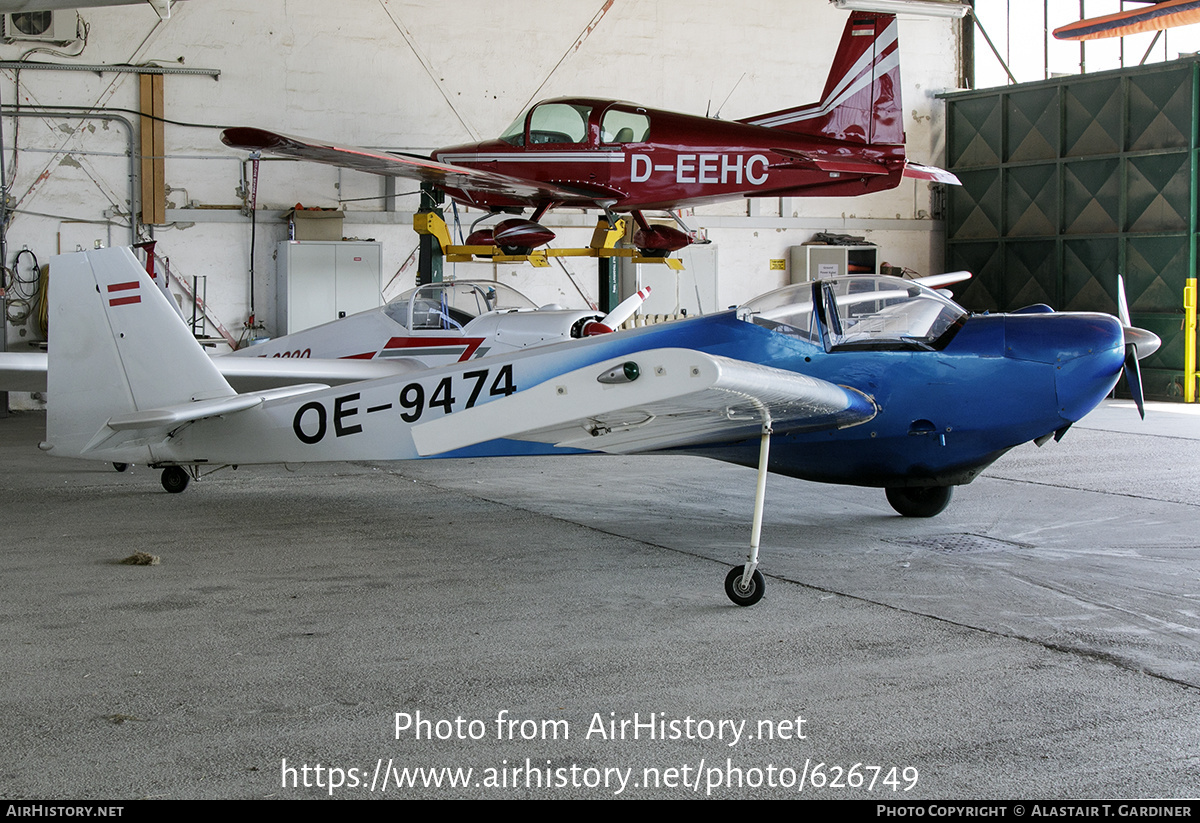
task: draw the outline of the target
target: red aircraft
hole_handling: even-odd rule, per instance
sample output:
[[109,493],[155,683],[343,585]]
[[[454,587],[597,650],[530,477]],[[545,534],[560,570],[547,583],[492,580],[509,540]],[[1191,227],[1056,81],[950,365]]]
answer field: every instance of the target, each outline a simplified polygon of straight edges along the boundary
[[334,145],[251,128],[224,130],[221,141],[234,148],[330,164],[378,174],[414,178],[437,186],[458,202],[495,211],[534,208],[532,220],[509,220],[494,227],[496,245],[534,246],[554,237],[536,222],[547,210],[560,206],[631,212],[639,227],[633,244],[651,253],[667,253],[689,244],[688,235],[674,228],[647,224],[642,210],[679,209],[738,197],[853,196],[897,187],[902,176],[957,184],[952,173],[906,161],[896,20],[892,14],[853,13],[847,23],[820,102],[734,121],[656,110],[621,101],[565,97],[539,103],[527,110],[496,140],[439,149],[429,158]]

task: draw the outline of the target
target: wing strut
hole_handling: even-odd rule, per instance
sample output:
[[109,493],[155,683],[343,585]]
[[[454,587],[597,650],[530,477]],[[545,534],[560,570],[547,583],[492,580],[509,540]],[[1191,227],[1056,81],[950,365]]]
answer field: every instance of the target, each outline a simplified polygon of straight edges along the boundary
[[764,594],[764,578],[757,570],[761,529],[764,511],[765,496],[772,429],[770,415],[764,412],[764,419],[760,439],[760,451],[750,545],[746,565],[732,568],[726,580],[726,591],[731,600],[739,606],[749,606],[758,602]]

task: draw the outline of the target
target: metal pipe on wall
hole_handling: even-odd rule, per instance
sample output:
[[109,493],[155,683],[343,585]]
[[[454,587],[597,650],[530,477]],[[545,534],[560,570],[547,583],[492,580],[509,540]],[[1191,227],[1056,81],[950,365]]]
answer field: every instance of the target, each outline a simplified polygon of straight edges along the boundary
[[[47,107],[33,107],[26,105],[18,107],[8,104],[0,106],[0,117],[54,117],[67,119],[115,121],[124,125],[128,133],[130,170],[129,174],[130,186],[129,198],[131,215],[130,232],[130,246],[138,243],[137,230],[137,216],[140,212],[141,206],[139,192],[140,177],[137,168],[137,152],[134,145],[135,135],[131,121],[125,117],[102,111],[88,112],[75,112]],[[0,196],[6,196],[8,192],[2,191]]]

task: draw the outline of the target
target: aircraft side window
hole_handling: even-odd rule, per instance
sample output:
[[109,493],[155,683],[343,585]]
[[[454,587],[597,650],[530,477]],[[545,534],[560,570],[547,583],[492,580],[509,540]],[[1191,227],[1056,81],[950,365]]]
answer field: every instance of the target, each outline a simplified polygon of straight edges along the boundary
[[601,126],[601,142],[619,144],[639,142],[643,142],[647,139],[650,125],[648,116],[642,113],[616,110],[610,110],[603,115]]
[[413,301],[412,320],[411,330],[461,330],[464,322],[469,322],[471,318],[460,311],[450,308],[441,302],[422,298]]
[[591,110],[588,106],[559,103],[547,103],[539,106],[532,113],[529,125],[529,140],[530,144],[571,143],[576,144],[586,142],[588,132],[587,125]]

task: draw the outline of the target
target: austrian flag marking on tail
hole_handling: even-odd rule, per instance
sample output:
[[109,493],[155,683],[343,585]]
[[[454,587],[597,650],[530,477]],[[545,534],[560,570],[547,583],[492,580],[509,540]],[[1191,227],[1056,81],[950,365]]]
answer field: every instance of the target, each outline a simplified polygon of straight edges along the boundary
[[[109,307],[139,303],[141,302],[140,292],[138,294],[139,284],[137,281],[111,284],[106,287],[110,295],[109,300]],[[128,294],[131,291],[135,293]]]

